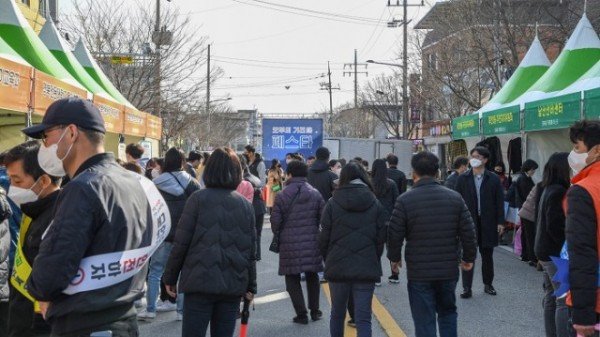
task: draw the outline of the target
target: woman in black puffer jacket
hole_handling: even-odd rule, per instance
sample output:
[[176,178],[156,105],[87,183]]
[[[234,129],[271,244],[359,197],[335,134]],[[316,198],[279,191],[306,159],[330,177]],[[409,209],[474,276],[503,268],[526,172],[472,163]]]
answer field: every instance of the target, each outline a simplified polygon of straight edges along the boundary
[[387,212],[374,195],[369,178],[364,168],[356,162],[351,162],[342,169],[339,186],[325,207],[321,220],[322,230],[320,237],[320,248],[325,261],[325,277],[329,282],[331,291],[332,309],[330,323],[330,332],[332,337],[342,337],[344,333],[344,320],[348,299],[351,293],[354,300],[354,315],[358,336],[371,336],[371,305],[375,284],[383,276],[380,261],[387,235],[386,223],[389,219]]
[[254,211],[252,205],[241,195],[235,191],[242,180],[242,170],[240,162],[234,151],[228,148],[219,148],[214,151],[207,163],[203,175],[203,179],[207,188],[196,192],[189,198],[176,231],[174,243],[164,275],[164,281],[170,294],[175,296],[177,284],[185,295],[182,336],[205,336],[210,322],[212,337],[233,337],[241,297],[251,300],[256,292],[256,236]]

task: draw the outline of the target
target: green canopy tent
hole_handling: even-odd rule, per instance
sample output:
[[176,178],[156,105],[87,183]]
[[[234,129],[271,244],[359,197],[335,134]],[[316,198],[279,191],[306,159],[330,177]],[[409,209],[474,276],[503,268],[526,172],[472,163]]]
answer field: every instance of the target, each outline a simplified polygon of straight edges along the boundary
[[10,47],[16,51],[19,55],[35,68],[62,81],[66,82],[78,88],[84,89],[82,85],[75,80],[71,75],[54,57],[39,38],[26,20],[14,1],[12,0],[0,0],[0,35]]
[[74,51],[74,55],[85,70],[94,80],[100,86],[109,94],[120,103],[128,107],[135,109],[133,105],[127,100],[111,82],[98,65],[84,44],[83,39],[81,39],[77,44]]

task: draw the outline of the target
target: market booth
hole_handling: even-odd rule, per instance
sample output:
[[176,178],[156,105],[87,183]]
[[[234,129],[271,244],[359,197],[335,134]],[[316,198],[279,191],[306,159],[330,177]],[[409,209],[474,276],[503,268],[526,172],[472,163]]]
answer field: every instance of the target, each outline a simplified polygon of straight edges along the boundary
[[98,66],[82,43],[78,47],[80,58],[70,50],[50,20],[44,27],[40,37],[36,35],[12,0],[0,0],[0,66],[0,152],[1,152],[26,140],[20,130],[28,125],[39,123],[49,105],[61,98],[75,96],[91,100],[98,107],[104,118],[107,131],[106,138],[106,150],[117,153],[124,152],[124,143],[138,142],[150,149],[149,155],[158,156],[162,124],[160,118],[151,116],[150,127],[152,131],[147,133],[149,114],[139,111],[121,95]]

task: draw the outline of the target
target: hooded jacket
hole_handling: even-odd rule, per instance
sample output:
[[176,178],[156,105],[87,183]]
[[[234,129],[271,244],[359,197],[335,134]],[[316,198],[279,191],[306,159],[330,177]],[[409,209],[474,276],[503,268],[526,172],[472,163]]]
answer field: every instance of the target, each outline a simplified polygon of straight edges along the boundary
[[368,187],[363,184],[348,184],[337,189],[332,197],[326,204],[321,221],[322,229],[319,240],[320,249],[325,261],[325,279],[334,282],[378,282],[382,274],[380,261],[387,233],[386,223],[388,219],[386,211]]
[[11,243],[8,220],[12,216],[12,211],[10,206],[4,189],[0,187],[0,302],[4,302],[8,301],[9,295],[9,289],[8,282],[9,274],[8,257]]
[[320,192],[325,202],[326,202],[332,197],[332,193],[335,188],[335,180],[338,179],[337,175],[330,170],[327,162],[323,160],[316,160],[311,166],[308,171],[307,182]]
[[200,184],[186,172],[182,171],[175,172],[169,172],[163,173],[153,181],[163,197],[168,206],[171,217],[171,228],[169,234],[165,240],[165,242],[172,242],[176,233],[176,229],[187,200],[194,192],[200,189]]

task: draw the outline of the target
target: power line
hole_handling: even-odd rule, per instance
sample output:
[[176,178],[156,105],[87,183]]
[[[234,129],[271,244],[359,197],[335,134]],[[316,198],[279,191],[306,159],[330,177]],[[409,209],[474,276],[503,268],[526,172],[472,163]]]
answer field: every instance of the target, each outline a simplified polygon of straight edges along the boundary
[[[266,60],[253,59],[239,58],[233,57],[219,56],[215,56],[213,57],[231,60],[242,61],[254,62],[261,63],[280,64],[299,65],[320,65],[323,63],[321,62],[286,62],[282,61]],[[338,62],[332,62],[332,64],[342,64],[344,63]]]
[[[333,17],[328,17],[303,13],[295,11],[288,10],[262,5],[258,3],[250,3],[244,2],[240,0],[232,0],[232,1],[247,5],[268,9],[285,13],[303,16],[339,22],[353,24],[368,25],[370,26],[377,25],[373,22],[357,21],[353,21],[344,19],[340,19]],[[253,0],[246,0],[251,1]]]
[[281,4],[274,3],[262,0],[246,0],[251,1],[267,5],[289,9],[293,10],[297,10],[301,12],[306,12],[320,15],[331,16],[337,18],[341,17],[346,19],[353,20],[369,22],[374,23],[379,23],[379,20],[371,18],[361,17],[329,12],[319,11]]

